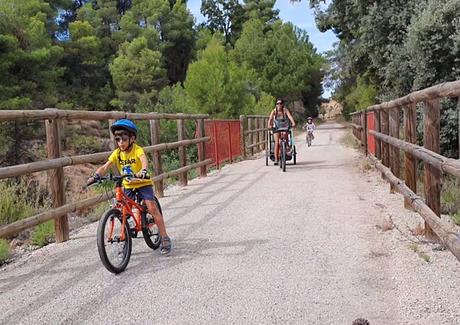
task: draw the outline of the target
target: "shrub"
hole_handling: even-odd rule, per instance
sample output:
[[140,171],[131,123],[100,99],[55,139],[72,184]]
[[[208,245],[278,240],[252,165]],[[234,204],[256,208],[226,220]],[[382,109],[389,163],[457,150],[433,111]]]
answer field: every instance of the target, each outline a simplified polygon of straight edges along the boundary
[[4,263],[9,257],[10,256],[9,245],[7,241],[3,239],[0,239],[0,265]]
[[8,224],[32,215],[35,209],[35,205],[30,201],[30,197],[27,185],[23,182],[17,184],[4,181],[0,181],[0,193],[3,193],[0,197],[0,225]]
[[443,186],[441,196],[441,207],[442,213],[450,214],[456,212],[460,207],[460,191],[458,181],[456,178],[452,178],[446,177]]
[[85,135],[75,135],[71,140],[71,144],[72,148],[79,153],[84,154],[96,153],[102,151],[101,144],[95,136]]
[[33,244],[42,247],[53,241],[54,235],[54,224],[53,220],[50,220],[46,222],[35,227],[31,238]]

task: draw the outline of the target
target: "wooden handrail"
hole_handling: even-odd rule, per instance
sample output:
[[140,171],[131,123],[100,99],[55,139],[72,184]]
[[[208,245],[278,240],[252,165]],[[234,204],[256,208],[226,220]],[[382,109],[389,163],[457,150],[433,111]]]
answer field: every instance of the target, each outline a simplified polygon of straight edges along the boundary
[[350,125],[354,128],[359,130],[363,129],[363,127],[359,125],[354,123],[350,123]]
[[181,114],[159,113],[154,112],[150,113],[134,113],[115,111],[106,112],[102,111],[80,111],[68,110],[47,109],[43,110],[0,110],[0,121],[23,120],[25,119],[30,120],[60,119],[95,120],[122,119],[126,118],[134,120],[147,120],[164,119],[168,120],[189,119],[204,119],[209,118],[209,114]]
[[454,176],[460,177],[460,161],[455,159],[445,157],[432,151],[420,146],[380,133],[373,130],[369,130],[368,133],[378,138],[386,143],[390,144],[402,150],[410,153],[417,158],[424,161],[428,163],[434,167],[446,173],[450,174]]
[[5,225],[0,227],[0,238],[4,238],[18,233],[23,230],[30,228],[45,222],[49,220],[54,219],[71,212],[76,211],[80,209],[90,207],[95,205],[98,203],[108,200],[114,196],[114,191],[109,192],[104,194],[97,197],[94,197],[76,202],[63,205],[57,208],[52,209],[38,214],[28,218],[19,220],[10,224]]
[[[67,157],[65,157],[47,160],[0,168],[0,179],[4,178],[20,176],[22,175],[40,171],[48,170],[56,168],[81,164],[86,163],[97,163],[105,160],[108,158],[112,151],[107,152]],[[204,137],[200,138],[192,139],[168,143],[163,143],[151,146],[144,147],[145,153],[150,153],[169,149],[173,149],[178,147],[201,143],[209,141],[210,137]]]
[[[90,207],[104,201],[108,200],[114,196],[114,192],[111,191],[102,195],[72,203],[63,205],[57,208],[46,211],[25,219],[20,220],[0,227],[0,238],[7,237],[18,233],[23,230],[30,228],[47,221],[77,210]],[[196,163],[153,177],[151,181],[159,181],[169,177],[175,176],[195,168],[212,164],[212,159],[209,159]]]
[[370,156],[372,161],[375,163],[377,169],[381,171],[392,185],[409,201],[412,206],[423,218],[427,222],[431,228],[441,240],[449,249],[460,262],[460,239],[459,234],[448,230],[452,227],[436,215],[425,203],[423,199],[415,194],[410,188],[406,186],[404,182],[393,175],[389,168],[383,166],[374,156]]
[[247,134],[249,134],[263,131],[271,130],[268,128],[260,128],[251,130],[244,131],[245,136]]

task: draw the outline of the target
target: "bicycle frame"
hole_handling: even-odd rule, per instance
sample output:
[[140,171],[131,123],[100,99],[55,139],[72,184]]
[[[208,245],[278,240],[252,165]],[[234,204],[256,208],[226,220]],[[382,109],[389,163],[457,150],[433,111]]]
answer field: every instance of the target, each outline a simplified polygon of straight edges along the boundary
[[[291,140],[291,146],[295,145],[294,144],[294,138],[293,131],[291,128],[290,130],[282,131],[278,131],[279,135],[280,133],[279,141],[279,145],[278,149],[279,151],[281,149],[281,145],[282,141],[285,141],[287,144],[290,136]],[[278,157],[279,157],[280,153],[278,150]]]
[[[117,182],[115,190],[115,198],[117,202],[115,208],[122,211],[122,223],[120,240],[125,240],[125,233],[124,231],[127,220],[127,215],[130,215],[134,219],[136,232],[142,231],[141,215],[146,211],[142,206],[130,198],[124,193],[121,185]],[[113,239],[114,223],[112,219],[112,223],[110,229],[109,238],[107,239],[111,240]],[[135,216],[132,210],[132,207],[136,207],[139,211],[139,221]]]

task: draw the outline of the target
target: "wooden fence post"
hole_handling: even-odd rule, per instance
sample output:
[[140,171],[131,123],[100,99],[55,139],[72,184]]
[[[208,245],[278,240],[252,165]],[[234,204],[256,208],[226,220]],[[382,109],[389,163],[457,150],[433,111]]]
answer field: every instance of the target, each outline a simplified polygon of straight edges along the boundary
[[115,138],[112,132],[111,131],[111,127],[115,121],[114,119],[109,119],[109,128],[110,144],[110,148],[111,150],[115,150],[116,149],[118,145],[115,141]]
[[[45,125],[47,144],[47,153],[49,159],[60,158],[61,154],[60,119],[53,119],[51,120],[46,120]],[[64,173],[63,168],[59,167],[48,171],[48,175],[50,183],[53,205],[56,208],[65,204],[65,196]],[[67,214],[54,219],[56,242],[63,242],[69,240],[69,227]]]
[[230,122],[227,122],[228,130],[228,144],[229,160],[231,164],[233,162],[232,145],[231,127],[231,126]]
[[[150,120],[150,124],[151,144],[155,145],[160,143],[160,121],[155,119],[156,120]],[[162,169],[161,152],[156,151],[152,153],[153,157],[154,175],[156,176],[162,174]],[[163,180],[154,182],[155,190],[155,195],[161,199],[164,195],[164,191]]]
[[[382,109],[381,112],[381,133],[387,135],[389,135],[389,117],[388,112],[386,109]],[[388,167],[390,166],[389,157],[389,144],[385,142],[382,142],[381,147],[382,145],[382,162],[384,166]],[[382,172],[382,178],[385,179],[385,176]]]
[[244,115],[240,115],[240,148],[241,154],[243,159],[246,159],[246,152],[245,137],[245,133],[244,135],[245,130],[244,123],[245,123],[245,119]]
[[[440,153],[440,102],[438,98],[437,100],[426,101],[424,107],[424,147],[436,153]],[[441,208],[440,202],[441,186],[441,179],[442,175],[441,171],[427,163],[424,163],[424,186],[426,203],[437,216],[440,216]],[[437,236],[425,221],[425,236],[429,239],[436,240]]]
[[[264,150],[268,150],[268,140],[269,142],[268,130],[264,130],[266,131],[263,131],[264,137]],[[268,118],[264,118],[263,123],[263,128],[267,128],[268,120]]]
[[217,122],[213,121],[213,129],[214,147],[214,152],[216,167],[218,169],[220,169],[219,160],[218,149],[218,145],[217,130],[216,123]]
[[367,139],[367,111],[365,110],[361,112],[362,130],[362,138],[364,149],[364,153],[367,157],[368,152]]
[[[197,122],[197,130],[196,135],[197,133],[197,138],[204,137],[205,135],[205,126],[204,119],[198,119]],[[203,142],[198,144],[198,158],[199,162],[204,161],[206,156],[205,149],[205,143]],[[206,177],[207,175],[207,166],[201,166],[200,169],[200,177]]]
[[[416,144],[416,104],[410,104],[404,107],[404,123],[405,141],[411,143]],[[414,156],[407,152],[405,152],[404,160],[405,164],[404,172],[405,174],[405,182],[408,187],[415,193],[417,193],[417,161]],[[407,209],[413,210],[412,206],[409,199],[405,197],[404,203],[404,207]]]
[[[184,119],[178,119],[177,121],[177,125],[178,141],[181,141],[185,139],[185,128]],[[183,167],[187,165],[186,156],[186,150],[185,146],[180,146],[178,149],[179,157],[179,161],[180,167]],[[182,187],[187,185],[187,176],[188,172],[184,172],[179,174],[179,183]]]
[[[390,109],[389,114],[389,136],[399,139],[400,119],[400,111],[399,107]],[[394,176],[400,179],[400,149],[395,146],[390,146],[390,168]],[[390,190],[393,194],[396,191],[394,185],[390,184]]]
[[[247,118],[248,122],[248,131],[252,131],[254,129],[253,125],[253,123],[254,125],[252,116]],[[249,133],[248,136],[248,144],[251,146],[254,142],[254,135],[253,133]],[[249,150],[249,153],[252,157],[254,154],[254,147],[251,147]]]
[[[381,127],[380,110],[374,110],[375,128],[376,132],[381,132]],[[376,137],[374,137],[376,145],[376,152],[375,152],[377,160],[381,160],[382,156],[381,147],[381,140],[380,140]]]

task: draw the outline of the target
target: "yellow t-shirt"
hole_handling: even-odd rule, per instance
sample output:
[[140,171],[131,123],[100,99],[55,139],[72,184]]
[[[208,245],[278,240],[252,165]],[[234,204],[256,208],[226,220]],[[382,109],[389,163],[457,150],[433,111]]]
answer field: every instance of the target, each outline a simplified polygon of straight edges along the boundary
[[[111,154],[108,160],[114,164],[120,173],[120,175],[135,174],[141,171],[142,165],[139,157],[145,154],[143,149],[138,145],[135,142],[129,152],[122,151],[118,148]],[[151,186],[153,182],[149,179],[135,180],[123,179],[123,187],[128,189],[132,189],[150,185]]]

